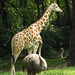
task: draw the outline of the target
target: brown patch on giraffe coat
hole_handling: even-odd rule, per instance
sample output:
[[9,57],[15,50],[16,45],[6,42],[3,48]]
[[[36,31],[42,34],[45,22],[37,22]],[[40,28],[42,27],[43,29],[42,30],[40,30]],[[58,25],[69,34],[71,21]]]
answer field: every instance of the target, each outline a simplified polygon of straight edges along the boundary
[[18,38],[20,36],[18,34],[14,37]]
[[35,32],[38,32],[36,31],[38,30],[34,29]]
[[33,33],[33,30],[30,32]]
[[28,38],[30,39],[32,37],[29,36]]
[[40,31],[40,27],[38,27],[39,32]]
[[43,16],[46,18],[47,18],[47,15]]
[[15,43],[16,46],[18,43]]
[[26,40],[26,37],[24,37],[23,40]]
[[36,24],[33,26],[36,27]]
[[22,39],[22,36],[20,36],[20,39]]
[[16,49],[18,48],[17,46]]
[[29,34],[30,35],[31,35],[30,31]]
[[21,46],[23,46],[23,41],[21,41]]
[[36,37],[35,35],[33,39],[36,40],[37,39],[37,35]]
[[31,38],[33,38],[33,34],[32,33]]
[[38,37],[38,40],[41,40],[41,37]]
[[38,21],[38,27],[40,23]]
[[28,37],[27,40],[28,42]]
[[48,14],[48,10],[46,13]]
[[18,37],[19,37],[18,33],[17,36]]
[[26,29],[24,29],[23,34],[26,34],[26,30],[25,32]]
[[17,41],[18,41],[18,39],[14,40]]
[[23,29],[22,34],[23,37],[25,34]]
[[43,20],[44,21],[45,21],[44,17]]
[[37,32],[36,35],[37,36],[38,36]]
[[30,42],[32,40],[29,39],[28,41]]
[[43,23],[46,24],[46,22]]
[[28,29],[26,32],[28,33]]
[[48,11],[50,11],[49,8]]
[[41,25],[43,24],[42,20],[41,23],[40,21]]
[[44,28],[44,26],[41,26],[41,28]]
[[23,33],[22,36],[25,36]]
[[28,33],[25,35],[28,36]]
[[34,29],[31,27],[30,25],[30,29]]
[[18,34],[21,35],[22,35],[22,33]]

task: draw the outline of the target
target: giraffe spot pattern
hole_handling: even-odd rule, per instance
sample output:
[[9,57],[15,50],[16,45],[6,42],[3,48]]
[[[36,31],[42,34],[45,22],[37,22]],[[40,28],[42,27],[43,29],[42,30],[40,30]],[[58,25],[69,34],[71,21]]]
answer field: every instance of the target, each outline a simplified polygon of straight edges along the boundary
[[41,26],[41,28],[44,28],[44,26]]
[[46,24],[46,22],[43,23]]
[[41,25],[43,24],[42,20],[41,23],[40,21]]
[[43,20],[44,21],[45,21],[44,17]]
[[34,27],[37,27],[35,24]]
[[39,32],[40,31],[40,27],[38,27]]
[[32,33],[31,38],[33,38],[33,34]]
[[43,16],[46,18],[47,18],[47,15]]
[[[47,22],[48,18],[50,14],[50,8],[48,8],[41,18],[30,26],[26,29],[25,29],[22,31],[16,34],[14,38],[13,37],[14,50],[13,51],[15,55],[19,53],[18,52],[20,53],[25,45],[26,45],[30,46],[28,47],[33,46],[31,45],[33,41],[37,43],[35,43],[36,50],[38,47],[39,43],[37,41],[40,41],[38,40],[42,41],[42,37],[41,39],[40,33],[44,27]],[[32,47],[31,48],[32,50]],[[27,49],[28,49],[28,48],[27,47]]]
[[37,32],[37,29],[34,29],[35,32]]
[[31,26],[30,29],[33,29]]

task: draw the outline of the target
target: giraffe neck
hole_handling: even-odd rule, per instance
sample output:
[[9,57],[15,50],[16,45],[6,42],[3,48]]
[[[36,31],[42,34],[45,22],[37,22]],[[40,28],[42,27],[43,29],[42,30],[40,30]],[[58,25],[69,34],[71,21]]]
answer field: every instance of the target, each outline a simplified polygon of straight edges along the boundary
[[36,28],[40,34],[41,32],[45,26],[47,22],[51,12],[51,4],[44,13],[42,17],[37,21],[35,23],[38,25],[36,27],[38,28]]
[[47,22],[50,15],[52,9],[51,8],[51,4],[44,13],[42,17],[34,23],[27,28],[32,29],[34,30],[40,34],[43,29],[45,26]]

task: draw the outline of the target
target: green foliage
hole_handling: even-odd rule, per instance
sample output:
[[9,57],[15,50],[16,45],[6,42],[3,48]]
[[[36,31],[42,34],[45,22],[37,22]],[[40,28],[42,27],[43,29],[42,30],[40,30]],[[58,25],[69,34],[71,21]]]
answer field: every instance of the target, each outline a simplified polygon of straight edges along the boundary
[[[67,32],[67,30],[66,30],[66,32],[68,35],[67,35],[63,32],[65,29],[69,29],[66,26],[65,28],[61,27],[61,28],[58,28],[57,26],[54,26],[54,25],[46,25],[45,29],[43,31],[41,34],[43,39],[43,48],[42,48],[42,54],[43,54],[43,56],[48,57],[48,58],[55,58],[59,56],[57,54],[60,52],[60,49],[61,47],[65,48],[65,49],[68,48],[68,40],[70,39],[68,37],[69,37],[69,32]],[[65,41],[65,40],[67,40]],[[64,30],[63,29],[64,29]],[[45,54],[44,54],[45,53]]]

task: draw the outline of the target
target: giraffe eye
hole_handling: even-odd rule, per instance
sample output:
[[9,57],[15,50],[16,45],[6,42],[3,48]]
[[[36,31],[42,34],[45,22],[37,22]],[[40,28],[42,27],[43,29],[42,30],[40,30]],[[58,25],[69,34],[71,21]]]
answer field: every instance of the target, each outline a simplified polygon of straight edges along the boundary
[[57,9],[57,6],[56,7]]

